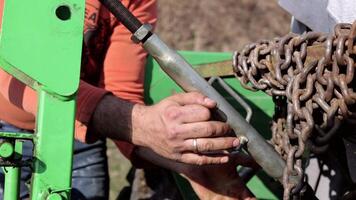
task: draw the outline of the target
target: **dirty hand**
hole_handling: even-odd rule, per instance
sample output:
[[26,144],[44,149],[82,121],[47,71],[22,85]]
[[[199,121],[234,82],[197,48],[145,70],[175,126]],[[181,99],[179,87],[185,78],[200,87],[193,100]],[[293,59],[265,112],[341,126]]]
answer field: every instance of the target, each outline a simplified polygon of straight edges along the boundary
[[211,117],[210,110],[216,106],[216,102],[196,92],[184,93],[176,94],[163,100],[156,105],[150,106],[135,105],[133,109],[132,126],[132,142],[137,145],[151,148],[156,153],[164,157],[181,162],[198,165],[209,164],[218,164],[228,162],[229,157],[225,154],[211,155],[205,153],[207,152],[228,149],[239,146],[239,140],[235,137],[229,137],[225,135],[230,131],[230,127],[225,123],[217,121],[209,121]]

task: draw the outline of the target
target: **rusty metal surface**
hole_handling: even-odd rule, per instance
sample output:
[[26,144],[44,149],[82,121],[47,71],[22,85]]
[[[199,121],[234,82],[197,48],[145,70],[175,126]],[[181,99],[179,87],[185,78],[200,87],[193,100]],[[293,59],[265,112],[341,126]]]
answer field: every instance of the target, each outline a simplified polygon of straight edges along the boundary
[[[356,123],[355,107],[356,95],[353,89],[355,83],[354,79],[355,57],[356,50],[355,46],[356,28],[356,23],[352,24],[338,24],[335,28],[335,33],[330,35],[322,33],[310,32],[299,35],[291,33],[281,38],[260,41],[246,46],[243,50],[234,54],[233,62],[235,75],[240,81],[243,87],[252,90],[262,90],[273,97],[276,105],[276,112],[272,126],[272,137],[270,142],[287,163],[283,173],[284,199],[289,199],[291,194],[298,195],[305,185],[304,165],[311,151],[316,154],[324,152],[328,147],[329,142],[333,137],[342,123]],[[298,183],[291,181],[297,179]]]

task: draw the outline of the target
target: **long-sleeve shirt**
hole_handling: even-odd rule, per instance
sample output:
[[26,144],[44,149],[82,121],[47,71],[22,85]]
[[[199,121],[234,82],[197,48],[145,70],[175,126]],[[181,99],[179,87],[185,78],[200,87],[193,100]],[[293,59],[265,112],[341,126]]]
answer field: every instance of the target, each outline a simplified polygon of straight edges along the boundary
[[[75,138],[83,142],[89,142],[94,136],[87,132],[87,128],[92,115],[98,103],[104,95],[110,93],[123,99],[138,103],[143,103],[143,97],[144,67],[146,63],[147,54],[140,45],[133,43],[130,38],[132,34],[97,0],[87,0],[85,12],[84,39],[81,73],[81,79],[78,92],[76,117],[75,124]],[[1,69],[0,70],[0,119],[20,128],[31,130],[35,129],[35,121],[37,110],[37,93]],[[155,24],[157,13],[155,0],[122,0],[122,2],[141,22]],[[120,141],[115,142],[126,156],[130,157],[134,148],[131,144]],[[2,14],[4,0],[0,0],[0,11]]]

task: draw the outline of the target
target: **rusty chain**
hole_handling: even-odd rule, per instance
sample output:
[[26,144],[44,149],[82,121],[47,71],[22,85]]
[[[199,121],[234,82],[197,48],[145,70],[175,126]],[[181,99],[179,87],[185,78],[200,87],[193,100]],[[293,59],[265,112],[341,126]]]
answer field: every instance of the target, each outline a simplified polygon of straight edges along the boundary
[[[343,122],[356,123],[356,114],[355,110],[356,94],[353,89],[356,82],[354,78],[355,70],[355,51],[356,23],[351,24],[337,24],[333,34],[329,34],[314,32],[307,32],[301,35],[290,33],[283,37],[270,40],[264,40],[248,45],[240,52],[235,52],[233,60],[234,73],[244,87],[250,90],[261,90],[272,96],[276,106],[276,112],[273,119],[271,144],[287,163],[283,175],[284,199],[289,199],[292,194],[297,194],[303,187],[305,162],[308,158],[308,151],[318,154],[326,151],[331,140]],[[293,183],[289,180],[292,176],[297,177],[300,183]]]

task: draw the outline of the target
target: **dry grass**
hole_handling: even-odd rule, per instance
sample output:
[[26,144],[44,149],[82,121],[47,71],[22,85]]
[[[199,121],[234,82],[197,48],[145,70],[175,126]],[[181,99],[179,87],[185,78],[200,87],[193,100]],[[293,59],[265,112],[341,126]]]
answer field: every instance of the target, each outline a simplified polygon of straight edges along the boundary
[[182,0],[178,1],[174,0],[159,0],[159,20],[157,30],[161,37],[176,49],[207,51],[232,51],[240,48],[245,44],[262,39],[267,39],[282,35],[288,32],[290,18],[288,14],[279,8],[275,0],[208,0],[200,1]]

